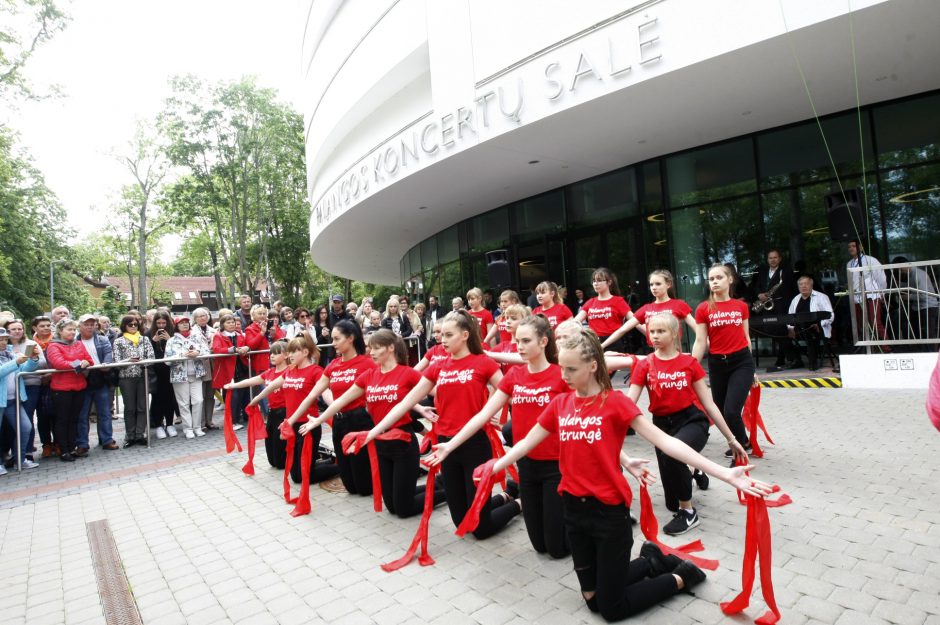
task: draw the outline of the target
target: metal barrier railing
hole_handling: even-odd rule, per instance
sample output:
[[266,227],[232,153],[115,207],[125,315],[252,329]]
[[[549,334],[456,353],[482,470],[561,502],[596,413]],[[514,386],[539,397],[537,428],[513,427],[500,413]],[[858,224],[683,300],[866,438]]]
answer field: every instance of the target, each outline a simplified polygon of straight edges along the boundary
[[940,344],[940,260],[887,264],[876,267],[863,266],[847,268],[847,294],[849,298],[852,330],[856,346],[865,347],[869,354],[873,347],[900,345],[921,345]]
[[[143,366],[144,394],[148,399],[145,403],[145,425],[147,448],[151,448],[150,408],[149,394],[149,377],[146,370],[151,366],[157,364],[170,364],[192,360],[211,360],[238,357],[238,354],[209,354],[192,359],[184,357],[131,361],[88,366],[83,371],[107,370],[125,368],[132,366]],[[28,372],[17,371],[15,375],[16,403],[16,467],[17,471],[22,471],[22,465],[23,455],[21,441],[21,423],[20,415],[22,400],[19,391],[19,382],[22,377],[75,372],[71,369],[66,370],[54,369],[45,369]],[[267,354],[270,350],[248,351],[245,355]],[[253,377],[251,358],[248,362],[249,377]]]

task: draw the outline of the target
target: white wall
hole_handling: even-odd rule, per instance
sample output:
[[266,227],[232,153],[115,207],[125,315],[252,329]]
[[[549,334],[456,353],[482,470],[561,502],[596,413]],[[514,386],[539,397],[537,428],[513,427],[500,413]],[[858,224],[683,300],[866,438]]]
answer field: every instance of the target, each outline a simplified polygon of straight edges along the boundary
[[841,377],[844,388],[926,389],[931,375],[938,361],[936,353],[892,353],[890,354],[855,355],[840,356]]

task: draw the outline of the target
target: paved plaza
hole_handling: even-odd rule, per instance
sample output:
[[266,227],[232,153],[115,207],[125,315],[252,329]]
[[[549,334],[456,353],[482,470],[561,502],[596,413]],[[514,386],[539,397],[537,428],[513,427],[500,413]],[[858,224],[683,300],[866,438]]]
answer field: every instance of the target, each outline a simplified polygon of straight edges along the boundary
[[[0,478],[0,558],[4,571],[0,623],[33,625],[105,623],[85,524],[103,519],[108,521],[143,622],[148,625],[238,623],[429,624],[602,623],[583,606],[569,560],[554,561],[532,552],[520,518],[490,540],[457,539],[445,508],[438,508],[431,520],[430,550],[437,564],[426,568],[413,564],[395,573],[383,573],[378,564],[401,556],[417,525],[417,519],[401,520],[372,512],[371,500],[312,488],[313,513],[293,519],[281,496],[281,473],[268,467],[261,448],[252,479],[240,472],[246,454],[224,455],[222,434],[215,430],[203,439],[156,441],[152,450],[92,451],[90,459],[69,464],[46,460],[37,469]],[[784,623],[940,625],[940,435],[927,423],[921,391],[764,390],[762,412],[776,444],[757,465],[756,477],[778,483],[795,499],[791,506],[770,510],[774,541],[774,584]],[[749,623],[766,610],[757,586],[746,614],[730,619],[717,606],[739,591],[745,512],[730,489],[714,481],[710,490],[694,494],[703,524],[684,536],[665,541],[675,545],[699,538],[721,564],[692,595],[679,595],[635,620],[674,625],[727,622]],[[652,459],[651,448],[639,439],[629,438],[627,453]],[[656,487],[652,496],[661,525],[669,518]],[[719,436],[704,451],[711,459],[723,459]]]

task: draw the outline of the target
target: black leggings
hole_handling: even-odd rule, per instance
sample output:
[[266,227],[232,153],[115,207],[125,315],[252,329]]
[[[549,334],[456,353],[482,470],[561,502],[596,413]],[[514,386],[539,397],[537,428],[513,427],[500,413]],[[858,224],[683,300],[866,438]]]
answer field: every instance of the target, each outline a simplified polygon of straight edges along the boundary
[[[331,463],[317,462],[317,452],[322,435],[322,427],[318,426],[310,432],[309,436],[313,437],[313,457],[310,468],[310,483],[317,483],[335,477],[339,472],[338,465]],[[291,470],[291,478],[294,483],[302,483],[302,452],[304,441],[304,436],[300,435],[299,430],[303,423],[298,422],[293,425],[295,436],[293,459]]]
[[267,419],[266,427],[267,437],[265,440],[265,449],[268,461],[271,466],[278,469],[284,469],[286,462],[286,441],[280,439],[280,425],[286,417],[286,408],[275,408],[270,410]]
[[[389,512],[401,518],[406,518],[419,514],[423,511],[425,496],[425,485],[416,486],[419,473],[419,450],[416,436],[408,430],[404,430],[411,435],[410,442],[392,440],[388,441],[379,440],[375,441],[379,467],[383,501]],[[435,483],[434,504],[440,503],[446,498],[440,481]],[[359,454],[368,454],[365,449]]]
[[342,451],[342,440],[347,433],[371,430],[374,424],[372,419],[364,408],[358,408],[351,411],[340,413],[334,417],[332,429],[332,438],[341,480],[347,492],[364,496],[372,495],[371,465],[368,453],[364,452],[349,457]]
[[55,409],[54,425],[54,439],[60,450],[61,455],[74,451],[79,414],[83,405],[85,390],[67,391],[53,390],[52,395],[53,404]]
[[[476,433],[450,454],[442,463],[442,476],[449,509],[454,525],[458,526],[463,520],[475,496],[476,486],[473,480],[473,472],[478,466],[493,458],[489,438],[481,431]],[[472,532],[477,539],[487,538],[499,532],[515,516],[520,513],[520,507],[513,501],[508,501],[501,495],[494,495],[481,510],[478,527]],[[441,436],[440,441],[447,442],[451,437]]]
[[547,553],[554,558],[562,558],[569,554],[565,532],[562,499],[557,490],[561,477],[558,460],[536,460],[528,458],[521,458],[518,463],[520,482],[520,495],[522,502],[522,512],[530,542],[538,553]]
[[739,351],[726,355],[710,354],[708,360],[709,380],[713,399],[738,442],[743,446],[748,445],[748,437],[742,419],[743,408],[755,375],[755,365],[749,349],[745,348]]
[[[709,437],[709,423],[706,416],[696,406],[692,405],[685,409],[674,414],[653,417],[653,424],[667,434],[683,442],[698,453],[703,449]],[[674,512],[678,510],[680,501],[690,501],[692,496],[692,475],[688,465],[669,456],[657,448],[656,453],[667,509]]]
[[673,575],[668,573],[649,579],[650,569],[648,561],[642,557],[630,561],[633,540],[629,511],[625,504],[607,505],[592,497],[578,497],[565,493],[563,497],[565,523],[575,571],[579,581],[582,593],[595,592],[595,596],[588,604],[592,611],[598,611],[606,621],[617,621],[638,613],[677,593],[678,587]]

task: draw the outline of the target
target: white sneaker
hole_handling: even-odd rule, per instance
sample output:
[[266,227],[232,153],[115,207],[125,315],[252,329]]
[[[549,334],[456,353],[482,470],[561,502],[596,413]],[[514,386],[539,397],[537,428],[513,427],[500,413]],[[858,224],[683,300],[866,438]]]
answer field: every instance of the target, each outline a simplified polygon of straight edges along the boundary
[[22,469],[33,469],[38,467],[39,465],[38,463],[28,459],[24,459],[22,462]]
[[167,438],[167,431],[162,427],[157,427],[156,430],[156,438],[159,439],[163,439]]
[[195,436],[200,437],[205,436],[205,433],[203,429],[200,428],[195,430]]
[[195,433],[191,430],[185,430],[185,436],[188,440],[189,439],[195,438]]
[[0,476],[6,475],[7,474],[7,470],[3,464],[4,463],[0,463]]
[[240,430],[244,428],[244,425],[242,424],[234,424],[233,426],[233,430],[236,431]]
[[179,434],[178,433],[177,429],[172,425],[170,425],[166,427],[166,432],[169,437],[175,437]]

